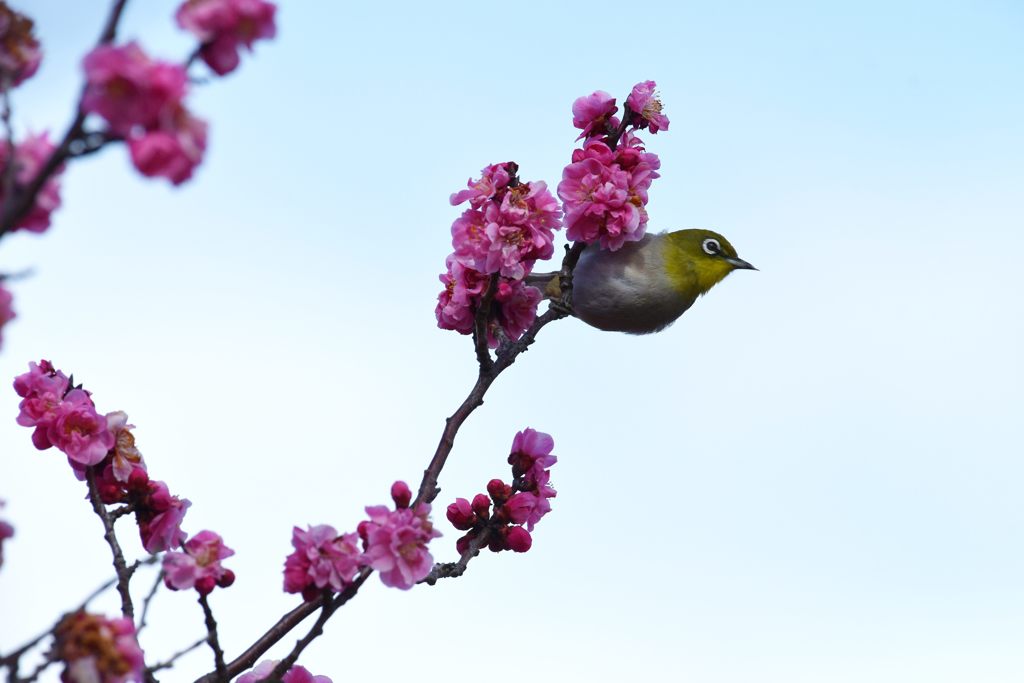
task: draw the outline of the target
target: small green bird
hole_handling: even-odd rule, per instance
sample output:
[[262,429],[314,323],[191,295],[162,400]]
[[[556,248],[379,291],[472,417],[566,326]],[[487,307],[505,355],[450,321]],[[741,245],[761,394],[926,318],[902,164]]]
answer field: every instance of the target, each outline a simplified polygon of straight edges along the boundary
[[[678,319],[695,301],[734,270],[756,268],[738,257],[735,248],[720,234],[704,229],[687,229],[666,233],[645,235],[640,241],[628,243],[616,251],[601,250],[595,243],[584,250],[573,272],[571,304],[573,315],[589,325],[603,330],[642,334],[660,331]],[[558,298],[560,288],[556,274],[530,276],[531,284],[544,283],[548,297]]]

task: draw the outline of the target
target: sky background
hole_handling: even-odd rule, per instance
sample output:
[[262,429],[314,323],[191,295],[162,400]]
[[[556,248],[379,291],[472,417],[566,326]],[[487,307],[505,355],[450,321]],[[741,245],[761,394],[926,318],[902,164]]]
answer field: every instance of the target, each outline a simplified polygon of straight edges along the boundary
[[[1024,448],[1024,268],[1024,11],[1018,2],[816,3],[281,3],[278,40],[262,43],[232,76],[194,89],[189,106],[212,123],[208,156],[193,181],[178,189],[137,176],[121,147],[72,164],[63,178],[63,205],[47,235],[8,235],[0,246],[0,272],[34,268],[35,277],[12,284],[19,318],[4,330],[0,378],[22,373],[30,359],[49,358],[92,390],[100,411],[127,410],[152,474],[193,503],[184,528],[217,530],[235,551],[236,585],[211,596],[229,658],[298,602],[279,588],[292,526],[325,523],[353,531],[365,505],[385,503],[393,480],[418,482],[445,421],[471,387],[476,367],[469,339],[436,328],[433,310],[455,210],[447,197],[486,164],[515,159],[524,178],[556,184],[573,148],[572,100],[601,88],[624,100],[634,82],[656,79],[672,128],[647,140],[663,162],[648,205],[651,230],[703,227],[721,231],[759,271],[731,275],[671,328],[649,338],[603,333],[571,320],[548,326],[465,425],[441,481],[435,559],[451,560],[458,534],[443,520],[443,507],[507,473],[506,457],[514,432],[529,425],[555,436],[557,498],[526,555],[481,555],[462,579],[400,593],[372,579],[302,658],[306,666],[337,681],[414,679],[426,683],[482,674],[495,683],[522,680],[758,682],[999,683],[1024,680]],[[15,531],[0,571],[0,653],[30,638],[113,574],[100,527],[61,455],[32,448],[29,430],[14,425],[18,398],[8,389],[0,395],[0,493]],[[98,34],[108,3],[23,0],[15,5],[34,16],[47,55],[39,74],[15,93],[16,130],[64,130],[80,80],[79,60]],[[141,644],[155,662],[203,635],[202,614],[191,595],[161,592]],[[130,2],[121,31],[163,58],[183,58],[192,45],[173,25],[174,2]],[[202,649],[162,678],[188,681],[213,667]],[[142,550],[129,521],[121,535],[131,556]],[[94,608],[116,613],[110,594]]]

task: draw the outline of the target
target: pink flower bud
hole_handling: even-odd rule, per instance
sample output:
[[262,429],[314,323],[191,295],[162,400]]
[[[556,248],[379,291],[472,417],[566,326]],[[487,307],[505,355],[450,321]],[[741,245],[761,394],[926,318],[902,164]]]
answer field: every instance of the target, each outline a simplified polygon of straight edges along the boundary
[[508,548],[513,551],[521,553],[529,550],[532,545],[532,538],[528,531],[520,526],[515,526],[505,529],[505,540]]
[[504,482],[499,479],[493,479],[487,483],[487,491],[496,505],[500,505],[512,495],[511,487],[507,486]]
[[487,520],[490,515],[490,508],[491,500],[484,494],[477,494],[472,501],[472,509],[481,520]]
[[221,577],[217,581],[217,586],[222,588],[226,588],[230,586],[234,583],[235,579],[235,574],[232,570],[226,569]]
[[465,531],[471,529],[476,522],[476,518],[468,500],[461,498],[456,498],[458,499],[447,507],[446,515],[448,519],[456,529]]
[[396,481],[391,488],[391,496],[397,508],[408,508],[412,498],[411,490],[404,481]]
[[470,532],[460,538],[456,541],[456,548],[457,552],[461,555],[465,553],[468,548],[470,543],[475,537],[475,532]]

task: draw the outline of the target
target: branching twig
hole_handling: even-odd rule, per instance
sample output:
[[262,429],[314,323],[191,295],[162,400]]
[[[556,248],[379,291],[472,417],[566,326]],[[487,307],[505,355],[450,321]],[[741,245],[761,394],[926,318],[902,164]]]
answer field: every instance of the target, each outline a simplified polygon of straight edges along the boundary
[[208,641],[208,637],[204,636],[185,648],[174,654],[166,660],[146,668],[146,673],[151,674],[161,670],[172,668],[178,659],[198,648]]
[[113,564],[117,577],[117,589],[121,599],[121,610],[123,616],[134,620],[134,609],[129,588],[130,579],[139,562],[128,568],[114,529],[114,520],[108,512],[100,497],[96,483],[94,469],[91,467],[86,470],[86,480],[88,485],[89,499],[96,514],[101,520],[105,530],[104,537],[111,550],[113,558]]
[[150,590],[144,599],[140,620],[136,630],[136,634],[140,633],[147,625],[147,618],[150,606],[153,599],[163,581],[164,574],[161,569],[157,574],[156,578]]
[[202,607],[204,612],[206,628],[208,632],[205,640],[209,645],[214,654],[216,675],[216,680],[221,682],[226,683],[230,680],[228,676],[225,664],[223,651],[220,646],[217,631],[217,625],[205,594],[200,594],[198,601]]
[[458,562],[450,563],[436,563],[429,575],[419,582],[434,585],[439,578],[455,578],[464,574],[470,561],[479,554],[480,550],[486,546],[492,532],[486,528],[475,535],[461,556]]

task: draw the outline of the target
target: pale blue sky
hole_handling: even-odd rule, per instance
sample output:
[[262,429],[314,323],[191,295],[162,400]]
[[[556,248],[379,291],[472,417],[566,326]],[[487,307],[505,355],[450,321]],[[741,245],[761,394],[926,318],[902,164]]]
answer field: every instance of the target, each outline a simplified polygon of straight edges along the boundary
[[[35,267],[37,276],[14,286],[19,319],[6,330],[0,377],[14,377],[31,358],[50,357],[93,390],[100,409],[128,411],[153,474],[193,501],[185,528],[218,530],[235,550],[236,586],[212,596],[231,655],[296,602],[279,589],[292,524],[322,523],[353,529],[364,505],[384,502],[393,479],[418,480],[448,415],[471,386],[475,365],[468,340],[435,327],[433,308],[455,210],[446,197],[486,163],[515,159],[524,178],[556,183],[573,146],[571,100],[599,88],[623,97],[637,80],[656,79],[673,126],[648,142],[664,164],[649,203],[652,230],[703,226],[721,231],[761,272],[732,275],[663,334],[641,338],[598,332],[572,320],[553,325],[498,383],[464,430],[443,478],[439,504],[480,491],[489,478],[505,474],[504,456],[516,430],[531,425],[556,437],[558,497],[527,555],[482,556],[459,581],[400,594],[372,582],[309,651],[307,666],[336,680],[413,678],[428,683],[484,670],[490,680],[683,680],[697,682],[1003,683],[1024,678],[1024,565],[1022,484],[1024,293],[1024,10],[1013,2],[685,3],[347,4],[293,2],[280,8],[280,34],[226,80],[196,89],[190,105],[212,122],[209,156],[193,182],[176,191],[135,176],[121,148],[74,165],[64,179],[64,207],[46,236],[17,235],[0,244],[0,271]],[[0,494],[17,532],[0,573],[0,653],[44,627],[111,573],[99,529],[67,467],[55,453],[37,453],[14,420],[17,396],[0,390]],[[107,3],[30,0],[47,60],[14,101],[18,130],[64,127],[79,80],[78,59],[97,33]],[[201,634],[201,612],[188,595],[161,594],[143,646],[159,659]],[[166,58],[188,54],[189,42],[172,27],[173,2],[130,4],[123,30]],[[164,680],[183,680],[210,667],[202,651]],[[434,556],[450,560],[456,535],[444,522]]]

